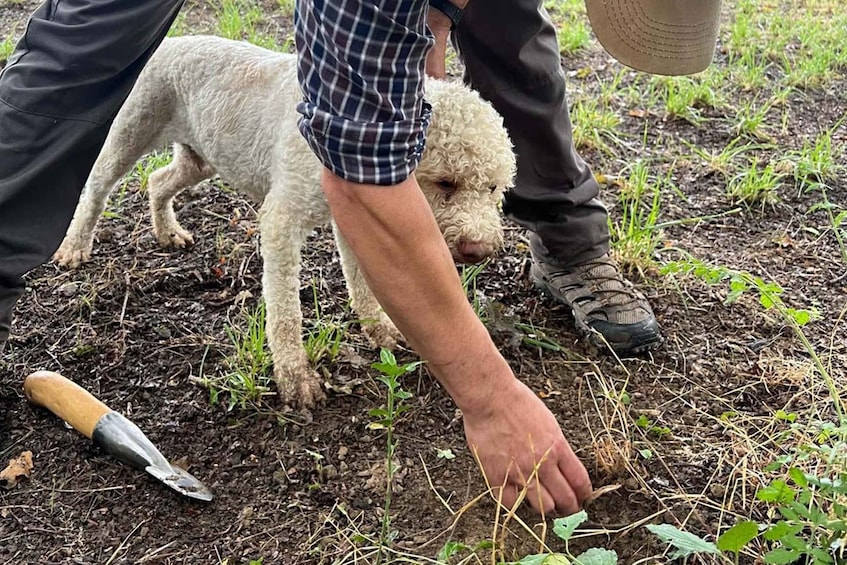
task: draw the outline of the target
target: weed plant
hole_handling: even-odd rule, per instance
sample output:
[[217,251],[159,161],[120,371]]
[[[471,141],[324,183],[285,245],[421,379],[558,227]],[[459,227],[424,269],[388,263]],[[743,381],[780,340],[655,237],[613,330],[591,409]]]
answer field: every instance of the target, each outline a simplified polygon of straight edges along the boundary
[[727,194],[733,203],[743,204],[749,208],[757,205],[763,209],[768,205],[774,205],[779,201],[778,190],[782,184],[785,176],[778,168],[775,163],[767,162],[764,166],[760,166],[759,157],[754,157],[750,159],[748,167],[729,179],[727,186]]
[[486,269],[490,262],[490,259],[486,259],[481,263],[473,265],[463,265],[461,271],[460,276],[462,287],[472,306],[478,318],[485,323],[487,316],[486,304],[484,298],[477,288],[477,280],[480,274]]
[[561,52],[567,55],[573,55],[587,47],[591,41],[591,32],[586,19],[583,0],[545,0],[544,5],[545,9],[554,14],[557,28],[557,36]]
[[257,403],[264,396],[270,394],[272,360],[270,352],[266,347],[265,334],[266,310],[262,301],[255,308],[244,313],[245,326],[235,325],[227,325],[225,330],[232,347],[232,352],[226,356],[223,363],[224,369],[222,374],[210,377],[205,376],[201,377],[201,383],[209,389],[211,404],[218,404],[221,392],[227,394],[227,411],[237,407],[244,409]]
[[380,551],[377,562],[381,564],[384,555],[381,547],[390,545],[397,535],[390,530],[391,516],[391,503],[393,488],[393,481],[396,470],[395,457],[398,443],[394,436],[395,425],[399,417],[410,408],[406,401],[413,395],[403,389],[399,378],[417,369],[421,362],[415,362],[402,365],[398,365],[395,357],[388,349],[382,349],[380,353],[380,362],[372,364],[372,368],[378,370],[382,374],[376,378],[386,387],[386,403],[384,407],[370,410],[369,414],[373,420],[369,425],[369,429],[376,430],[384,430],[386,435],[386,480],[384,510],[382,520],[380,540]]
[[153,151],[135,164],[134,168],[125,176],[122,182],[121,189],[122,191],[126,189],[129,182],[133,180],[139,182],[139,189],[143,194],[147,190],[149,183],[149,179],[153,172],[170,164],[173,158],[171,150]]
[[653,255],[659,246],[662,238],[662,231],[657,226],[661,208],[662,188],[670,182],[670,170],[664,179],[658,179],[652,176],[647,162],[639,160],[630,167],[628,176],[624,180],[618,181],[620,187],[618,201],[620,208],[620,220],[615,221],[610,216],[609,223],[613,251],[622,268],[628,272],[636,271],[642,273],[654,265]]
[[218,20],[217,35],[230,39],[239,40],[244,40],[264,48],[278,51],[283,49],[276,41],[275,37],[258,28],[264,22],[264,14],[260,5],[252,0],[220,0],[215,9]]
[[16,46],[16,42],[14,36],[10,35],[3,40],[0,44],[0,69],[4,66],[13,52]]
[[620,137],[621,133],[618,129],[621,123],[621,119],[618,113],[603,106],[596,100],[592,98],[585,98],[575,102],[571,111],[571,115],[574,126],[573,137],[575,145],[581,149],[597,149],[610,154],[614,152],[610,144],[618,146],[622,144]]
[[347,333],[347,324],[330,318],[322,314],[319,301],[317,280],[312,280],[313,307],[315,318],[310,329],[305,330],[303,345],[310,363],[315,366],[324,361],[331,364],[335,359],[345,341]]

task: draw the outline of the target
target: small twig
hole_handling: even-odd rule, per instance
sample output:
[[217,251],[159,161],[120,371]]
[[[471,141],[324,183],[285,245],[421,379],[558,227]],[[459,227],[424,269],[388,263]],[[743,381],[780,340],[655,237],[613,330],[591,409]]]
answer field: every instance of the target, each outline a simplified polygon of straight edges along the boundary
[[117,556],[119,552],[123,549],[129,539],[145,522],[149,521],[149,519],[144,519],[136,525],[133,529],[124,539],[115,550],[111,556],[107,561],[105,565],[110,565],[114,560]]
[[129,273],[125,273],[124,279],[125,281],[125,292],[122,304],[121,312],[119,318],[119,325],[123,326],[129,297],[131,288],[131,283]]

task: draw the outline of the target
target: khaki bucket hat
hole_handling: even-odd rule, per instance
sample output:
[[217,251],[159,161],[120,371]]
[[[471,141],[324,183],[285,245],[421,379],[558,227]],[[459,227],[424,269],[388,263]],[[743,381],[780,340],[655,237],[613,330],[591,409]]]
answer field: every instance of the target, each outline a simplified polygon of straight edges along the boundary
[[588,16],[595,34],[602,45],[612,56],[627,66],[653,74],[674,75],[693,74],[706,69],[712,61],[718,36],[721,0],[585,0]]

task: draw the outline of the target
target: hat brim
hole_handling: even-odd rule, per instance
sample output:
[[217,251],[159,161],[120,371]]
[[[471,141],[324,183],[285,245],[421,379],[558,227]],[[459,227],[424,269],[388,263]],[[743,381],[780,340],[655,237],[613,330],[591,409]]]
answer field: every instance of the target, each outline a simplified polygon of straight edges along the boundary
[[635,69],[654,74],[673,75],[693,74],[705,70],[712,61],[718,36],[721,0],[585,0],[588,16],[595,34],[606,51],[622,63]]

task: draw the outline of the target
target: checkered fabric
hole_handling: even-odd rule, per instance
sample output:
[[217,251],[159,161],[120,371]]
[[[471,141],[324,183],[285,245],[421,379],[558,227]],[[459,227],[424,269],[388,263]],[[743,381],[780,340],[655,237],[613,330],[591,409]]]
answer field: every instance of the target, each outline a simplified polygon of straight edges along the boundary
[[422,153],[431,110],[423,96],[425,56],[433,41],[426,28],[427,0],[298,0],[295,18],[295,37],[298,54],[298,76],[305,99],[298,106],[300,131],[325,166],[344,179],[364,184],[395,185],[406,179],[416,168]]

